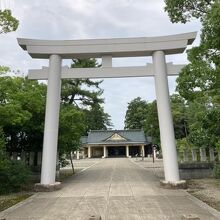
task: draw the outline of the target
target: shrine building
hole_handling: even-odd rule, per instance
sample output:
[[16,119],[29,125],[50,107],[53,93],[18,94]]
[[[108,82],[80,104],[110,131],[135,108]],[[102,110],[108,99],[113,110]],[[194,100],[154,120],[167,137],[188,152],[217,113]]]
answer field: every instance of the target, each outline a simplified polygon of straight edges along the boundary
[[114,157],[122,157],[145,156],[152,153],[151,149],[151,145],[150,138],[146,137],[143,130],[91,130],[88,134],[88,136],[84,136],[81,138],[82,142],[82,147],[81,152],[85,157],[92,158],[96,158],[101,157],[99,158]]

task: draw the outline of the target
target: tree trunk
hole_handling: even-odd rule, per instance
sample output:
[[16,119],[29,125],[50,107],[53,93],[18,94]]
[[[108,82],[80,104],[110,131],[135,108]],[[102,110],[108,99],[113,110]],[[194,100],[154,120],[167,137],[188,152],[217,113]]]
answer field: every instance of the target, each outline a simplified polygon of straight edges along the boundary
[[74,167],[72,157],[71,151],[69,154],[70,156],[71,165],[73,173],[74,175]]

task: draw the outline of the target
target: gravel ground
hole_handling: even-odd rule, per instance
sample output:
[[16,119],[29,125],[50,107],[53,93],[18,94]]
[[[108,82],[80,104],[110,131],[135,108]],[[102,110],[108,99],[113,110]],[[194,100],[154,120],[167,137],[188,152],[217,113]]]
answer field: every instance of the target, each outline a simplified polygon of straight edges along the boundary
[[196,179],[192,180],[189,180],[188,183],[188,189],[187,191],[194,196],[199,199],[206,203],[217,210],[220,211],[220,180],[218,179]]
[[[220,179],[216,179],[208,178],[206,179],[196,179],[188,180],[187,183],[188,187],[187,192],[214,208],[219,211],[220,211]],[[138,164],[138,165],[143,167],[149,171],[150,171],[156,175],[156,176],[161,178],[162,179],[164,178],[163,163],[162,159],[156,159],[155,163],[152,162],[152,158],[145,158],[143,162],[140,157],[136,159],[132,158],[132,160]]]

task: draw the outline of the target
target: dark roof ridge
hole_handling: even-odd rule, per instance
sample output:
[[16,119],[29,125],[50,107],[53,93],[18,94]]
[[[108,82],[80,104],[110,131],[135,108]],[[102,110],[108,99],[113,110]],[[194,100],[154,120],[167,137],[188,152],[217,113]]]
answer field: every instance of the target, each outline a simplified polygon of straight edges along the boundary
[[116,131],[114,132],[125,131],[145,131],[142,129],[118,129],[120,130],[115,129],[113,130],[91,130],[88,132],[113,132]]

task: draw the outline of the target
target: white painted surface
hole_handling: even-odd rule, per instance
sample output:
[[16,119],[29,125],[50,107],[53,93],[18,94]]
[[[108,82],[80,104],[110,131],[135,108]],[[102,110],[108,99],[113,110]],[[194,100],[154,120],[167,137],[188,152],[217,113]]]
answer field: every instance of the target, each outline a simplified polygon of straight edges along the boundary
[[107,156],[107,152],[106,154],[107,149],[106,151],[106,146],[103,146],[103,158],[106,158]]
[[[145,77],[154,76],[154,69],[153,64],[147,64],[146,66],[124,67],[113,67],[107,66],[111,64],[105,64],[105,66],[100,68],[73,68],[63,67],[61,72],[61,78],[63,79],[94,78],[114,78],[135,77]],[[33,69],[29,70],[28,78],[31,79],[45,80],[48,79],[48,72],[49,72],[47,67],[43,67],[42,69]],[[185,65],[180,64],[176,65],[172,63],[167,63],[167,75],[172,76],[178,75],[180,71]]]
[[141,146],[142,150],[142,157],[145,157],[145,150],[144,145]]
[[127,144],[126,149],[126,157],[129,157],[129,146]]
[[112,67],[112,56],[102,56],[102,68],[105,67]]
[[162,51],[157,51],[153,53],[153,59],[155,75],[155,83],[157,102],[157,107],[159,123],[161,144],[163,155],[164,168],[165,176],[165,181],[170,182],[175,182],[180,180],[178,166],[177,157],[177,153],[175,143],[175,138],[174,134],[173,121],[171,111],[169,95],[168,82],[166,71],[165,53]]
[[151,37],[129,38],[102,39],[76,40],[43,40],[29,39],[19,38],[17,39],[20,46],[25,50],[34,58],[41,58],[48,59],[51,54],[57,54],[64,58],[70,59],[75,58],[101,58],[102,56],[123,57],[147,56],[151,56],[153,51],[162,50],[167,54],[173,54],[182,53],[189,44],[192,44],[196,36],[196,32],[187,33],[165,36]]
[[[42,58],[46,59],[50,58],[50,63],[49,72],[45,67],[40,74],[38,70],[32,70],[29,78],[36,79],[48,79],[47,102],[46,109],[42,165],[41,184],[51,184],[55,183],[56,160],[57,150],[58,127],[60,103],[61,71],[61,58],[103,58],[103,68],[75,69],[70,69],[66,68],[62,69],[62,78],[106,78],[110,77],[155,76],[156,91],[160,126],[161,140],[164,158],[165,180],[174,182],[179,180],[179,176],[172,118],[170,107],[167,74],[173,71],[175,76],[178,72],[178,66],[167,66],[165,62],[165,54],[174,54],[181,53],[186,49],[187,45],[192,44],[196,36],[196,32],[187,33],[167,36],[134,38],[108,39],[78,40],[63,41],[61,40],[41,40],[25,39],[19,38],[18,42],[21,47],[28,52],[31,57],[36,58]],[[153,62],[154,68],[150,65],[143,67],[131,67],[111,68],[112,64],[112,57],[124,57],[147,56],[152,56],[153,53]],[[88,157],[91,158],[91,148],[89,145],[88,150]]]
[[49,72],[47,94],[46,106],[45,123],[44,133],[43,148],[42,166],[41,177],[41,184],[54,184],[55,182],[56,165],[57,151],[58,130],[59,118],[60,103],[61,81],[60,79],[61,75],[61,63],[62,61],[60,55],[50,55],[49,67],[50,65]]
[[88,146],[88,158],[91,158],[91,146]]
[[79,160],[80,158],[80,153],[77,149],[76,154],[76,159]]

